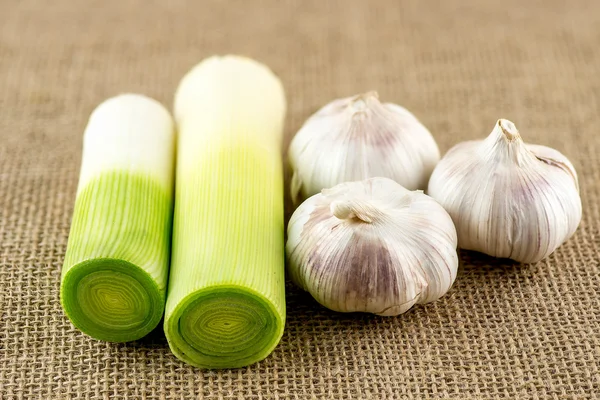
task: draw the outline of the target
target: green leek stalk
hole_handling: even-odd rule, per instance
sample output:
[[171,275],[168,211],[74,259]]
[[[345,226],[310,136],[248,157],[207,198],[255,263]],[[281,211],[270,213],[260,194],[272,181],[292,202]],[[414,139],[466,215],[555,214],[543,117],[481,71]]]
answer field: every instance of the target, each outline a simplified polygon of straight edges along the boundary
[[208,58],[190,71],[182,80],[175,96],[175,115],[178,131],[178,155],[171,266],[164,325],[165,333],[172,351],[180,359],[194,366],[205,368],[232,368],[245,366],[263,359],[274,349],[282,336],[285,322],[283,186],[281,151],[282,131],[286,105],[282,84],[268,68],[250,59],[234,56]]
[[155,328],[161,320],[164,310],[170,245],[175,139],[174,124],[169,112],[157,102],[142,95],[126,94],[109,99],[98,106],[91,116],[84,134],[82,163],[71,228],[62,273],[60,293],[62,305],[67,316],[76,327],[88,335],[97,339],[115,342],[123,342],[139,339]]

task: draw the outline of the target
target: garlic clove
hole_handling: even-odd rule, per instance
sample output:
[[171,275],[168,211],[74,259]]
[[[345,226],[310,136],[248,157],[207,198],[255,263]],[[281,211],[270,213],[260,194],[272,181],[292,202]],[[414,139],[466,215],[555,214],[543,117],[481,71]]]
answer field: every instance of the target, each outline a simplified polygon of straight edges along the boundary
[[565,156],[556,150],[545,146],[539,145],[527,144],[526,147],[535,155],[538,160],[551,167],[561,169],[571,177],[577,189],[579,189],[577,174],[573,165]]
[[580,223],[582,210],[576,171],[570,161],[558,151],[544,146],[524,143],[519,132],[511,121],[500,119],[488,137],[484,140],[463,142],[450,149],[436,167],[429,182],[428,193],[446,209],[455,223],[460,248],[478,251],[497,257],[508,258],[521,262],[536,262],[548,256],[574,233]]
[[363,181],[342,183],[309,198],[298,207],[290,219],[286,246],[289,277],[300,287],[309,292],[321,304],[335,311],[348,312],[368,312],[380,315],[398,315],[408,310],[415,304],[423,304],[436,300],[448,291],[455,279],[458,265],[456,232],[451,219],[445,210],[430,197],[418,191],[409,191],[388,178],[374,178]]
[[291,191],[291,196],[296,204],[300,198],[306,198],[319,192],[324,188],[329,188],[343,182],[361,180],[374,177],[389,177],[409,189],[425,189],[430,175],[440,157],[439,149],[430,132],[407,110],[397,105],[389,103],[381,103],[376,92],[372,91],[364,94],[335,100],[326,105],[309,118],[291,141],[288,153],[293,176]]

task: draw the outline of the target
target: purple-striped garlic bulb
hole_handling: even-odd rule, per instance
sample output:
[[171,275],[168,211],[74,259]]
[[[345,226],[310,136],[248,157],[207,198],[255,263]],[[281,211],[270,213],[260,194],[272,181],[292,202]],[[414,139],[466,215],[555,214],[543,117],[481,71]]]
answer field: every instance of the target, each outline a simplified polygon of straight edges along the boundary
[[404,108],[391,103],[381,103],[376,92],[372,91],[364,94],[335,100],[324,106],[307,120],[292,140],[288,152],[290,164],[293,174],[291,186],[291,196],[294,203],[318,193],[323,189],[332,187],[342,182],[362,180],[375,177],[386,177],[394,180],[410,190],[426,189],[429,178],[440,157],[439,149],[434,139],[425,126],[420,123],[414,115]]
[[483,140],[463,142],[451,148],[438,164],[431,177],[427,193],[435,199],[448,211],[457,229],[459,247],[484,253],[496,257],[507,258],[526,263],[536,262],[546,257],[574,234],[581,220],[582,208],[576,171],[570,161],[558,151],[544,146],[524,143],[515,125],[508,120],[500,119],[488,137]]
[[456,230],[449,215],[435,200],[419,191],[410,191],[388,178],[375,178],[362,181],[343,183],[310,197],[296,209],[289,222],[286,247],[289,275],[296,284],[311,294],[319,303],[332,310],[343,312],[367,312],[385,316],[397,315],[405,312],[414,305],[428,303],[438,299],[450,289],[456,277],[458,266]]

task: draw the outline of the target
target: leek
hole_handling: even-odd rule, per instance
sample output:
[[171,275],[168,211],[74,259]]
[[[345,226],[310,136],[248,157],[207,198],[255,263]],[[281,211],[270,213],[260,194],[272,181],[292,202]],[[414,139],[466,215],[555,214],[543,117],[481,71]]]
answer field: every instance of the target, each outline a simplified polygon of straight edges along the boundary
[[116,342],[130,341],[143,337],[159,324],[164,310],[170,241],[175,134],[172,118],[166,109],[156,101],[140,95],[127,94],[112,98],[99,105],[92,114],[84,134],[83,157],[71,228],[62,273],[60,295],[64,311],[74,325],[88,335],[97,339]]
[[283,186],[281,151],[282,130],[286,104],[282,85],[268,68],[250,59],[234,56],[208,58],[190,71],[182,80],[175,96],[175,117],[178,127],[178,155],[171,266],[164,329],[172,352],[180,359],[195,366],[206,368],[231,368],[245,366],[263,359],[275,348],[283,333],[285,320]]

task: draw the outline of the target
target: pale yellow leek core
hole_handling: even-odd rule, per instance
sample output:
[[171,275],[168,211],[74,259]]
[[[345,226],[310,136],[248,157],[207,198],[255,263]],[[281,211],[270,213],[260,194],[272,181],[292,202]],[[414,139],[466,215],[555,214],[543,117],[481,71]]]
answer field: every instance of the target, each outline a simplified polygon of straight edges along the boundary
[[285,322],[283,186],[281,151],[282,130],[285,111],[285,98],[281,83],[268,68],[250,59],[234,56],[208,58],[190,71],[182,80],[175,96],[175,112],[178,131],[178,152],[171,266],[164,325],[165,333],[173,353],[186,362],[203,368],[225,368],[242,367],[261,360],[271,353],[282,336]]

